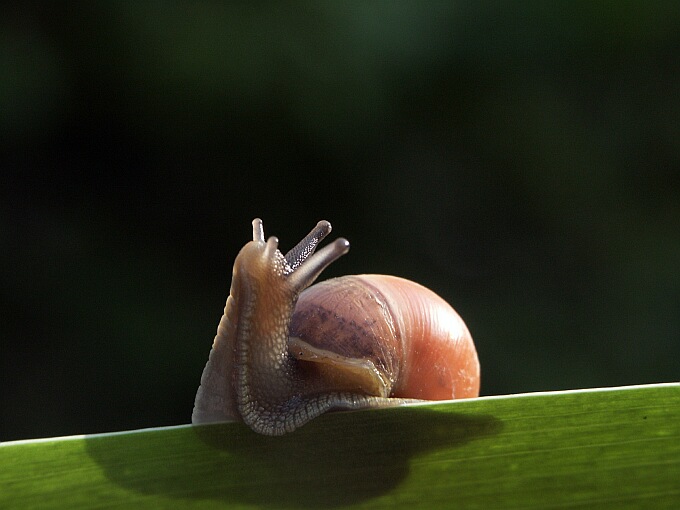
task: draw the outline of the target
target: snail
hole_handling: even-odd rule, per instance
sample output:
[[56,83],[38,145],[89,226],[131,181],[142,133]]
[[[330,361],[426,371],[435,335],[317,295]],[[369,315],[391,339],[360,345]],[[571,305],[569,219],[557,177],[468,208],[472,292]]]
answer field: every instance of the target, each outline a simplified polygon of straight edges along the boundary
[[195,399],[191,423],[200,424],[227,421],[242,421],[256,432],[267,435],[280,435],[292,431],[328,410],[344,410],[393,406],[411,402],[476,397],[479,392],[479,364],[475,347],[465,323],[447,302],[424,286],[398,277],[381,275],[357,275],[335,278],[310,286],[323,270],[349,250],[349,242],[341,237],[315,253],[317,246],[331,231],[330,222],[322,221],[285,256],[279,250],[276,236],[265,240],[262,220],[252,221],[253,239],[242,248],[235,261],[230,292]]

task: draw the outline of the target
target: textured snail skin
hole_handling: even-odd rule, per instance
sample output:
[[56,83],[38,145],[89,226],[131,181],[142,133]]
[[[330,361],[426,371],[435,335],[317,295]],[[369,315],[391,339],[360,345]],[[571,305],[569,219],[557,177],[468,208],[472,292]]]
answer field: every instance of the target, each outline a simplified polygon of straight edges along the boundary
[[192,418],[194,424],[240,420],[256,432],[268,435],[280,435],[293,430],[330,409],[355,409],[393,406],[415,401],[475,397],[479,391],[479,364],[472,338],[463,321],[447,303],[433,292],[411,281],[385,275],[358,275],[332,279],[309,287],[326,267],[349,251],[349,243],[342,238],[314,253],[318,244],[331,230],[330,222],[322,221],[294,248],[284,256],[278,249],[278,240],[272,236],[265,242],[261,219],[253,220],[253,240],[244,246],[235,260],[230,293],[196,397]]

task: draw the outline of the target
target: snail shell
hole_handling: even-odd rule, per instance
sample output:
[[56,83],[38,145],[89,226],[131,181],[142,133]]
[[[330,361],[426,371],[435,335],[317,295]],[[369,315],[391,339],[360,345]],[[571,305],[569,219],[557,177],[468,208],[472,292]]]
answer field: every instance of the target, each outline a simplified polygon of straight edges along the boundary
[[279,435],[289,432],[328,410],[395,406],[416,400],[439,400],[474,397],[479,393],[480,370],[474,343],[464,322],[448,303],[427,288],[405,279],[382,275],[355,275],[332,279],[309,287],[323,270],[349,250],[349,243],[342,238],[314,253],[318,244],[331,230],[330,222],[322,221],[295,247],[284,256],[278,249],[278,240],[272,236],[265,242],[261,219],[253,220],[253,240],[244,246],[235,260],[230,293],[196,397],[192,418],[194,424],[239,420],[261,434]]

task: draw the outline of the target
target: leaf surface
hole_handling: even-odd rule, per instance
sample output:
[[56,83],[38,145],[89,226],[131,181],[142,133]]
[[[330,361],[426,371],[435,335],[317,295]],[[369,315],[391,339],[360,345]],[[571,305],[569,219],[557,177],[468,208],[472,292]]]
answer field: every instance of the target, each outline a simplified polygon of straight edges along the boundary
[[340,508],[629,508],[680,508],[680,383],[502,396],[370,411],[326,414],[288,436],[273,438],[256,435],[239,423],[199,427],[181,426],[108,434],[0,443],[0,508],[177,508]]

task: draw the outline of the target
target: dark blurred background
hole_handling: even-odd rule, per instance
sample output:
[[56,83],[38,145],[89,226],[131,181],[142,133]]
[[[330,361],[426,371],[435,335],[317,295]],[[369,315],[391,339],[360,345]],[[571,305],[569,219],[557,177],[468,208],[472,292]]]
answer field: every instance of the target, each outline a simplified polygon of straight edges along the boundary
[[446,298],[463,315],[477,343],[483,374],[483,395],[680,380],[680,8],[677,2],[632,1],[524,2],[386,2],[246,2],[226,6],[219,2],[8,2],[0,21],[0,440],[119,430],[189,422],[195,393],[228,291],[233,258],[251,235],[251,218],[263,217],[267,234],[279,236],[283,250],[292,247],[321,218],[352,243],[352,251],[323,275],[386,272],[422,282]]

